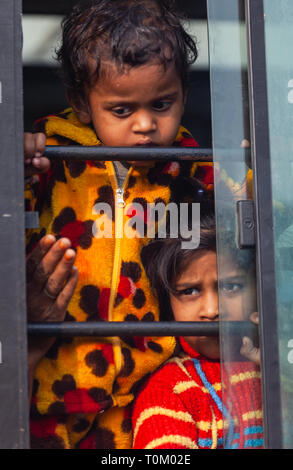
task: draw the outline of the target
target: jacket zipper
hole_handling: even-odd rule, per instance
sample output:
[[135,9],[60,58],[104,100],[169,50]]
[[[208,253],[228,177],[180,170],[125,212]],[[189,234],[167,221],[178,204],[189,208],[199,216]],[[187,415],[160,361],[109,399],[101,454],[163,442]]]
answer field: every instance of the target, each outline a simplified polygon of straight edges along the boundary
[[116,189],[116,204],[119,208],[123,208],[125,207],[124,194],[124,189],[119,187],[120,188]]
[[[127,185],[131,170],[130,168],[122,186],[119,188],[114,165],[112,163],[113,175],[116,189],[115,194],[115,241],[114,258],[112,274],[111,286],[108,315],[109,321],[113,321],[113,309],[120,278],[120,270],[121,244],[123,236],[123,219],[125,203],[124,198],[124,190]],[[122,367],[121,344],[120,337],[113,337],[113,346],[116,370],[118,375]]]

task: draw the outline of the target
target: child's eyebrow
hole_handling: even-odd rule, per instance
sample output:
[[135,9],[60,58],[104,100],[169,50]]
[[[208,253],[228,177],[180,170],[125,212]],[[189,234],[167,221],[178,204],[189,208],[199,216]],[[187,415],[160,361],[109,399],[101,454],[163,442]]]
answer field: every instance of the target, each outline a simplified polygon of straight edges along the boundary
[[117,98],[117,100],[113,101],[104,101],[104,104],[111,105],[124,105],[128,103],[130,103],[129,99],[125,98],[126,99],[121,98]]
[[245,280],[247,276],[244,275],[246,274],[237,274],[233,275],[225,276],[219,278],[219,282],[221,282],[226,281],[224,282],[230,281]]
[[177,97],[179,92],[178,91],[174,91],[174,92],[163,94],[165,93],[163,93],[159,95],[158,96],[158,97],[154,99],[154,101],[158,100],[169,99],[175,98]]
[[[117,100],[113,100],[109,101],[108,100],[104,101],[104,104],[108,106],[116,106],[130,104],[137,102],[135,100],[131,100],[128,98],[117,97]],[[174,91],[176,92],[165,94],[161,94],[151,100],[152,102],[161,101],[159,100],[175,99],[178,95],[178,91]]]
[[185,289],[195,287],[199,287],[201,286],[201,282],[199,281],[195,282],[189,282],[179,283],[175,285],[175,289],[177,290],[181,289]]

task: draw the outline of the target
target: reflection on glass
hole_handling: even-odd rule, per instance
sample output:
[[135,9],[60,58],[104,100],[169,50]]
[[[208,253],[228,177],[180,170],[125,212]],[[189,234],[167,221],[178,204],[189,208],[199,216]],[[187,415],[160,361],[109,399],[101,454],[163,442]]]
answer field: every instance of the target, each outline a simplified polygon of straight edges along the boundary
[[292,52],[293,36],[292,24],[293,20],[293,4],[291,0],[282,0],[275,2],[264,0],[266,54],[270,141],[272,177],[276,277],[276,283],[280,364],[283,422],[283,447],[292,449],[293,443],[293,434],[292,430],[293,414],[293,324],[292,318],[293,304],[293,197],[292,189],[293,175],[293,70]]
[[[238,245],[236,210],[236,201],[253,199],[252,186],[252,173],[250,168],[248,91],[247,76],[247,61],[244,10],[244,0],[208,0],[208,7],[212,118],[216,205],[219,301],[221,356],[224,444],[224,448],[263,448],[263,435],[260,362],[257,325],[258,319],[255,284],[255,254],[253,249],[240,249]],[[225,56],[233,56],[233,67],[223,67]],[[228,20],[234,26],[227,29],[223,28],[223,20]]]

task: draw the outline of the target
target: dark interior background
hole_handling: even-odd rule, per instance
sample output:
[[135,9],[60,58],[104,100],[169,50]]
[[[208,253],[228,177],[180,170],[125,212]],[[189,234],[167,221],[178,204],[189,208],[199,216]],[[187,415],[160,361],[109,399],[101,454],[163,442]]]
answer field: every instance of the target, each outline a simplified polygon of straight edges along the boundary
[[[24,123],[25,131],[31,131],[35,120],[50,113],[58,112],[68,106],[65,97],[63,86],[58,75],[58,69],[50,66],[24,66],[23,73],[24,101]],[[191,70],[189,94],[185,112],[182,124],[190,130],[202,148],[209,148],[212,146],[211,141],[211,115],[209,70]],[[73,6],[78,0],[50,0],[46,1],[34,0],[23,0],[23,14],[54,14],[65,15]],[[177,0],[180,8],[190,18],[195,19],[206,20],[207,16],[206,5],[206,0]]]

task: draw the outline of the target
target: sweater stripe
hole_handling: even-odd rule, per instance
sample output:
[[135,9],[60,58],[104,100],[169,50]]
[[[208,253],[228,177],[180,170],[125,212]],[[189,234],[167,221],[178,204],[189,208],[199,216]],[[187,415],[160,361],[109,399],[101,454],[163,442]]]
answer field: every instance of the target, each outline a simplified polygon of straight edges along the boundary
[[217,422],[215,414],[213,410],[214,409],[211,409],[212,415],[212,423],[211,428],[212,436],[211,449],[216,449],[218,446],[219,445],[218,436]]
[[[206,387],[202,387],[195,382],[193,381],[182,381],[184,382],[179,382],[175,385],[173,389],[174,393],[178,394],[183,393],[188,390],[195,387],[200,389],[203,393],[209,393],[209,390],[206,389]],[[221,383],[215,383],[213,386],[216,391],[220,391],[222,387],[221,388]]]
[[145,448],[148,449],[158,448],[159,447],[167,444],[171,445],[172,444],[176,444],[185,447],[189,449],[198,449],[198,447],[193,440],[185,436],[179,435],[165,435],[160,438],[156,439],[155,439],[150,442],[149,442]]
[[192,381],[187,381],[185,382],[180,382],[175,385],[173,389],[174,393],[177,394],[183,393],[188,390],[192,388],[198,388],[205,392],[205,389],[197,384],[196,382]]
[[[214,447],[213,443],[213,439],[207,438],[198,438],[198,445],[201,447],[214,449],[217,447]],[[223,438],[218,438],[217,441],[218,446],[222,446],[223,444]]]
[[155,407],[151,407],[143,411],[139,416],[136,422],[133,438],[134,440],[139,430],[139,429],[147,419],[152,418],[156,415],[160,415],[165,416],[185,422],[193,423],[194,421],[188,412],[177,411],[157,406]]
[[248,448],[255,447],[253,448],[257,447],[257,448],[265,446],[264,445],[264,441],[261,437],[261,439],[250,439],[244,442],[244,448]]
[[206,389],[213,399],[219,410],[223,413],[223,406],[222,402],[220,398],[217,394],[212,384],[209,383],[202,369],[198,360],[193,358],[193,362],[198,373]]
[[248,427],[244,429],[244,435],[246,435],[258,433],[263,433],[263,427],[261,426],[251,426],[253,427]]
[[254,410],[256,411],[251,411],[244,413],[242,417],[244,421],[246,421],[250,419],[262,419],[262,411],[260,410]]
[[244,381],[255,378],[261,378],[261,373],[258,371],[248,371],[248,372],[236,374],[231,376],[230,379],[231,384],[235,384],[239,382]]

